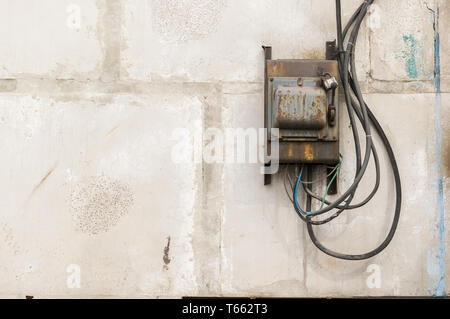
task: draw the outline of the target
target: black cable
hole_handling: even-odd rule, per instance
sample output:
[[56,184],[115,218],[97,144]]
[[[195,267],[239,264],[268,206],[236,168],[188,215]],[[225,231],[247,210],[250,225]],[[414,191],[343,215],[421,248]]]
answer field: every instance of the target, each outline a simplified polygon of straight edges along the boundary
[[[349,206],[355,194],[356,187],[351,191],[349,197],[345,200],[347,205],[343,206],[338,205],[335,207],[341,209],[328,218],[322,221],[312,223],[315,225],[320,225],[329,222],[340,215],[345,209],[354,209],[362,206],[369,201],[375,194],[378,188],[380,179],[379,170],[379,163],[377,154],[373,143],[371,149],[374,157],[376,169],[376,182],[374,188],[369,196],[362,202],[356,205]],[[353,133],[355,141],[356,163],[356,177],[358,174],[361,167],[359,138],[353,114],[351,110],[348,110]],[[347,33],[351,25],[355,22],[357,17],[360,25],[364,16],[360,17],[361,11],[367,3],[365,1],[353,15],[346,27],[344,32]],[[342,41],[345,37],[340,34],[341,26],[341,19],[339,14],[337,14],[338,28],[338,38],[339,52],[347,53],[349,51],[342,51],[343,45]],[[360,121],[363,122],[363,115],[353,102],[352,106]],[[314,194],[307,188],[303,187],[305,191],[311,195],[315,199],[323,201],[322,199]],[[337,5],[337,12],[340,12],[340,1]],[[359,28],[357,28],[355,32],[351,33],[357,35]],[[316,213],[316,215],[323,214],[324,212]],[[329,205],[331,202],[324,202]],[[354,44],[351,48],[354,50]]]
[[[399,171],[392,148],[380,124],[364,100],[358,83],[355,65],[355,46],[361,24],[365,17],[370,6],[375,0],[367,0],[363,2],[349,20],[343,32],[342,30],[341,13],[341,0],[336,0],[336,13],[338,48],[338,64],[348,113],[355,143],[356,163],[356,169],[354,181],[347,191],[334,202],[325,201],[326,207],[309,215],[294,203],[294,208],[303,221],[307,222],[308,233],[315,246],[328,255],[345,260],[361,260],[370,258],[378,254],[388,246],[394,235],[399,221],[401,206],[401,184]],[[395,214],[389,233],[383,242],[376,248],[365,254],[352,255],[335,252],[323,246],[314,234],[313,226],[321,225],[331,221],[344,211],[361,207],[371,200],[377,191],[380,183],[380,172],[379,161],[376,149],[372,142],[371,125],[380,138],[387,152],[394,176],[396,196]],[[376,181],[373,190],[361,203],[350,205],[358,186],[366,170],[371,154],[374,160],[376,172]],[[366,136],[366,148],[364,157],[362,157],[358,131],[356,125],[355,115],[361,123]],[[307,195],[307,212],[311,212],[311,199],[322,200],[319,196],[312,193],[311,185],[301,184]],[[325,220],[317,221],[312,218],[330,211],[335,208],[340,209]],[[308,166],[307,179],[311,180],[312,169]],[[347,47],[344,52],[344,42],[348,36]]]
[[[315,216],[321,215],[330,211],[338,206],[343,202],[346,201],[346,206],[348,206],[366,170],[372,151],[372,138],[370,132],[370,125],[366,114],[367,112],[364,105],[361,106],[363,120],[362,124],[366,133],[366,147],[364,159],[361,163],[361,150],[358,131],[351,104],[351,98],[348,83],[348,73],[344,71],[342,81],[344,90],[347,109],[352,129],[355,144],[356,162],[356,169],[355,178],[352,184],[344,194],[324,208],[314,212]],[[365,2],[355,22],[356,26],[353,28],[347,48],[347,50],[344,54],[344,60],[343,64],[348,69],[350,58],[349,53],[354,45],[350,40],[355,39],[359,31],[359,27],[366,13],[369,3]],[[338,31],[339,48],[343,48],[342,35]],[[337,14],[338,26],[338,30],[340,30],[340,14]],[[337,7],[340,8],[340,0],[337,4]],[[340,60],[342,60],[342,54],[340,54]]]

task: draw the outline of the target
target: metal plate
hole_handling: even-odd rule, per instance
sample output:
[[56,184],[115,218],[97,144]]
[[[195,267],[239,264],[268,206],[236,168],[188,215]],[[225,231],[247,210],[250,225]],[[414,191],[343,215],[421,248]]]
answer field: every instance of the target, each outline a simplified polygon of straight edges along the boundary
[[338,78],[338,66],[337,61],[323,60],[266,60],[267,72],[267,78],[276,77],[319,77],[327,73],[328,73]]
[[285,142],[281,141],[279,145],[279,149],[280,163],[284,164],[288,163],[293,164],[299,163],[304,164],[326,164],[333,165],[339,162],[339,144],[336,142],[310,141],[294,142]]
[[274,98],[275,102],[273,111],[274,127],[282,129],[311,130],[322,130],[327,124],[327,105],[328,103],[326,93],[323,89],[316,87],[297,87],[281,86],[276,89]]
[[[267,129],[280,128],[279,159],[281,164],[289,163],[308,164],[335,164],[339,162],[339,131],[338,120],[335,125],[330,125],[328,118],[328,105],[335,105],[337,115],[339,109],[338,100],[338,93],[335,94],[335,98],[332,102],[321,86],[321,79],[327,74],[339,79],[337,61],[323,60],[270,60],[266,61],[265,106],[265,123]],[[267,140],[267,147],[270,151],[270,142]]]

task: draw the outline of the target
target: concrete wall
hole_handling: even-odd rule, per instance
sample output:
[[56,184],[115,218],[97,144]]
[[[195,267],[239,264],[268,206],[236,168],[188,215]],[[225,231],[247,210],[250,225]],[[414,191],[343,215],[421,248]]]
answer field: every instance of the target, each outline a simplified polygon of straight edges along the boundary
[[[258,164],[236,164],[196,162],[173,162],[171,154],[179,141],[173,135],[177,128],[186,128],[187,151],[196,152],[195,137],[211,129],[263,127],[263,45],[273,45],[274,58],[324,58],[324,42],[335,38],[334,0],[275,0],[253,1],[218,0],[0,0],[0,168],[0,297],[129,297],[234,296],[425,296],[446,294],[445,278],[450,269],[450,261],[447,253],[449,221],[446,217],[450,191],[450,37],[450,6],[447,0],[377,0],[361,31],[357,52],[359,78],[367,100],[387,132],[397,156],[403,183],[402,215],[396,236],[385,252],[367,261],[354,262],[342,261],[326,256],[314,247],[284,192],[281,173],[269,187],[263,187]],[[382,151],[382,185],[375,199],[363,209],[345,214],[317,232],[327,246],[347,253],[360,253],[373,248],[384,238],[393,216],[394,184]],[[345,160],[339,183],[342,192],[353,177],[353,144],[346,114],[341,113],[341,146]],[[361,198],[372,188],[372,172],[362,182],[357,198]],[[344,0],[344,19],[348,18],[361,1]]]

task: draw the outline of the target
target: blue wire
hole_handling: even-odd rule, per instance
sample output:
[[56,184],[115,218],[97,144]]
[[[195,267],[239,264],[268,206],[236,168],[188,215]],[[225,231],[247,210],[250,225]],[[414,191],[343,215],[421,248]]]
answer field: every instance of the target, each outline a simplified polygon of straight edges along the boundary
[[[314,212],[304,212],[299,206],[297,201],[297,197],[298,187],[301,181],[304,165],[303,165],[300,172],[295,189],[294,194],[294,202],[296,207],[298,211],[307,216],[311,216],[317,214]],[[342,166],[343,161],[343,157],[344,156],[340,155],[341,159],[341,161],[339,164],[340,167],[339,168],[336,172],[333,178],[334,180],[339,172],[339,171]],[[331,186],[331,181],[330,184]]]
[[301,179],[303,171],[304,166],[302,166],[298,179],[296,185],[294,193],[294,202],[298,211],[306,214],[307,216],[314,215],[314,212],[306,212],[306,213],[299,207],[297,199],[298,188],[301,181]]

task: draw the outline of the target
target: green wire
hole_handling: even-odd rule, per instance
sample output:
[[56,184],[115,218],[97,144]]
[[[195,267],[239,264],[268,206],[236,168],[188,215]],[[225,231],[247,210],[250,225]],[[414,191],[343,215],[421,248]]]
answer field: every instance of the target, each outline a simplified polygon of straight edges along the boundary
[[329,183],[326,189],[326,191],[322,199],[322,203],[321,204],[320,209],[322,209],[324,205],[326,197],[327,197],[329,190],[333,182],[337,177],[340,171],[342,165],[343,159],[342,159],[333,177]]

